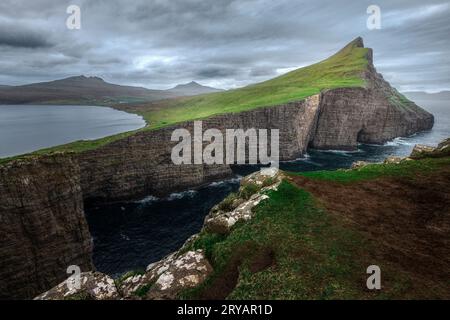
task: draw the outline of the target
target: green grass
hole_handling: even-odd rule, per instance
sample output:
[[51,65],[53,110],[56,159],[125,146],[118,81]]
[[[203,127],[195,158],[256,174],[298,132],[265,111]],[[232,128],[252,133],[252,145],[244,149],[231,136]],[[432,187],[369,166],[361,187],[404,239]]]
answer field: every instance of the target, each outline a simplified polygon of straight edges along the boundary
[[357,47],[353,42],[332,57],[310,66],[295,70],[274,79],[239,89],[176,100],[168,101],[158,110],[145,111],[141,113],[149,123],[151,128],[158,128],[179,122],[196,119],[200,119],[219,114],[240,112],[260,107],[272,106],[300,100],[318,93],[325,89],[348,87],[360,87],[365,85],[361,75],[368,65],[367,55],[368,49]]
[[110,136],[105,137],[100,139],[92,140],[83,140],[77,141],[70,143],[49,148],[41,149],[31,153],[5,158],[0,158],[0,165],[5,164],[14,160],[25,160],[33,157],[42,155],[46,155],[58,152],[77,153],[92,150],[108,144],[118,140],[126,138],[144,129],[140,129],[136,131],[131,131]]
[[399,164],[370,164],[359,169],[349,170],[321,171],[317,171],[298,173],[289,173],[293,175],[299,175],[314,179],[340,182],[341,183],[349,183],[357,181],[373,179],[383,176],[414,176],[419,173],[423,174],[437,169],[441,167],[450,165],[450,157],[443,158],[429,158],[413,161],[403,161]]
[[[185,121],[201,119],[220,114],[241,112],[261,107],[273,106],[303,99],[318,93],[325,89],[329,89],[345,87],[361,87],[365,85],[361,75],[368,65],[367,55],[368,49],[357,47],[355,42],[352,42],[336,54],[323,61],[304,68],[298,69],[268,81],[233,90],[178,99],[172,99],[150,104],[136,109],[135,113],[142,115],[149,125],[140,130],[151,130]],[[137,132],[134,131],[91,141],[78,141],[68,144],[45,149],[32,153],[34,155],[48,154],[54,152],[81,152],[95,149],[107,144],[129,136]],[[5,163],[24,156],[0,159],[0,164]],[[127,97],[123,98],[131,103],[136,102]],[[104,101],[97,101],[100,105],[105,105]],[[91,105],[94,101],[84,101]]]
[[[284,180],[277,191],[270,191],[268,200],[263,201],[256,209],[256,216],[248,222],[237,224],[228,237],[203,232],[193,245],[195,249],[203,248],[214,267],[214,273],[207,281],[197,288],[184,291],[180,298],[194,298],[198,297],[223,275],[233,257],[244,247],[252,248],[242,258],[242,262],[239,268],[239,279],[237,285],[227,298],[232,299],[330,299],[371,298],[395,296],[405,290],[404,279],[400,274],[398,278],[390,280],[389,289],[383,291],[382,296],[365,290],[366,269],[370,262],[365,260],[363,252],[370,250],[370,242],[357,233],[341,225],[325,211],[318,206],[310,194],[285,181]],[[275,264],[259,272],[251,273],[249,266],[255,253],[259,252],[264,248],[274,251]]]

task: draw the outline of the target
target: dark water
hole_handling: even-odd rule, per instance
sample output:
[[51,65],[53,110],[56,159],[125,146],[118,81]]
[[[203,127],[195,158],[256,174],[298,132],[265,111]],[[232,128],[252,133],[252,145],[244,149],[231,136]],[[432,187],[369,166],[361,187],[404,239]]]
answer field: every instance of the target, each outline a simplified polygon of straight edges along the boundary
[[145,126],[145,122],[140,116],[116,110],[106,107],[87,106],[29,105],[0,105],[0,158],[18,155],[79,140],[92,140],[119,133],[134,130]]
[[[212,184],[199,190],[192,190],[181,193],[174,194],[164,199],[157,199],[151,196],[139,202],[118,204],[97,208],[90,208],[86,210],[90,227],[94,240],[94,262],[99,271],[116,276],[126,271],[144,268],[150,263],[158,260],[179,248],[186,239],[200,230],[205,216],[209,211],[211,207],[219,202],[229,193],[238,188],[239,178]],[[420,133],[408,138],[398,138],[382,146],[360,145],[356,152],[322,151],[310,150],[305,158],[280,164],[281,169],[292,171],[307,171],[344,168],[350,167],[353,162],[358,160],[373,161],[383,161],[387,156],[394,155],[404,156],[409,155],[414,145],[418,143],[434,145],[450,136],[450,104],[444,101],[418,102],[436,116],[436,123],[434,129],[429,132]],[[259,168],[236,168],[237,175],[245,175]]]

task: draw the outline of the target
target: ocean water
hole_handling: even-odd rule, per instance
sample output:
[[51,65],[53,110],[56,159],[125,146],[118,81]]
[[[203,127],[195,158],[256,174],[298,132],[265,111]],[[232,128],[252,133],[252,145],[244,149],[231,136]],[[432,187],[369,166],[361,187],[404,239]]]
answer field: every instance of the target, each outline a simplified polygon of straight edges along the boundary
[[[239,177],[259,169],[247,166],[235,168],[236,178],[212,184],[197,190],[189,190],[182,193],[176,193],[160,200],[150,195],[144,199],[134,202],[122,203],[100,207],[86,208],[88,221],[94,242],[94,263],[98,270],[114,276],[118,276],[126,271],[144,269],[149,264],[159,260],[168,254],[176,250],[192,235],[200,231],[204,218],[212,207],[223,199],[229,193],[239,188]],[[358,150],[353,152],[309,150],[307,155],[303,158],[280,164],[281,169],[292,171],[330,170],[340,168],[349,168],[354,161],[362,160],[376,162],[384,160],[387,156],[406,156],[410,154],[414,145],[419,143],[431,145],[436,145],[445,138],[450,137],[450,103],[446,101],[417,101],[421,105],[435,115],[435,125],[432,131],[419,133],[411,137],[404,137],[395,139],[381,146],[359,144]]]
[[30,105],[0,105],[0,158],[18,155],[79,140],[91,140],[141,128],[145,126],[145,122],[140,116],[113,109],[108,107],[86,106]]

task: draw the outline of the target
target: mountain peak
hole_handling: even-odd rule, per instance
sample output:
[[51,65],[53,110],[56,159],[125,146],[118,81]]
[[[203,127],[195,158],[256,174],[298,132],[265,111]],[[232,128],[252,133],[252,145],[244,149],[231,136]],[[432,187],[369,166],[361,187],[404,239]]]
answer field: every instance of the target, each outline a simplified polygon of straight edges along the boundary
[[173,88],[175,89],[191,87],[204,87],[198,83],[194,81],[191,81],[191,82],[183,84],[178,84],[178,85]]
[[342,48],[339,52],[346,52],[350,51],[354,49],[365,48],[364,46],[364,42],[362,37],[357,37]]
[[180,84],[171,89],[167,90],[170,92],[176,92],[177,94],[186,95],[196,95],[200,94],[217,92],[222,91],[222,90],[206,86],[204,86],[200,84],[195,81],[191,81],[191,82],[183,84]]
[[362,37],[358,36],[358,37],[354,39],[354,40],[349,43],[349,45],[352,45],[354,47],[364,48],[364,42]]
[[84,81],[90,81],[105,82],[102,78],[94,76],[77,75],[79,76],[74,76],[63,79],[61,80],[67,80]]

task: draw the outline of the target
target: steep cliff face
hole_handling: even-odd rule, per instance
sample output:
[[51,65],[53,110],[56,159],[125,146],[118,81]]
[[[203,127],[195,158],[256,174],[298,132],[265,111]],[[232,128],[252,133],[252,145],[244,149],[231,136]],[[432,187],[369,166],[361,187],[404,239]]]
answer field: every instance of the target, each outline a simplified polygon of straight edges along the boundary
[[[365,88],[346,88],[327,90],[322,93],[317,127],[313,135],[311,146],[318,149],[355,149],[358,143],[381,144],[396,137],[410,135],[417,132],[432,129],[434,122],[433,115],[422,109],[399,93],[384,80],[381,74],[377,73],[373,63],[372,50],[368,48],[367,61],[368,65],[362,76],[365,81]],[[363,47],[363,40],[359,38],[348,46]]]
[[[91,241],[83,211],[83,202],[104,202],[136,198],[151,194],[159,195],[201,185],[230,176],[232,172],[228,165],[173,165],[171,158],[172,147],[178,143],[170,140],[174,129],[185,128],[193,134],[193,120],[160,129],[142,131],[95,149],[72,154],[37,157],[0,166],[0,228],[2,236],[0,240],[0,291],[1,297],[31,297],[53,286],[65,278],[67,265],[75,264],[86,270],[92,269],[91,254]],[[354,149],[358,143],[381,143],[398,136],[404,136],[433,127],[433,116],[403,97],[377,74],[372,63],[372,54],[369,49],[367,56],[368,65],[361,76],[365,81],[365,87],[341,88],[326,90],[303,100],[275,106],[258,108],[243,112],[218,115],[203,120],[203,131],[214,127],[224,133],[226,129],[280,129],[280,160],[292,160],[305,153],[309,145],[321,149]],[[357,39],[344,49],[344,53],[363,46],[362,40]]]
[[78,163],[68,155],[56,155],[32,160],[14,162],[8,165],[0,167],[0,232],[1,236],[0,245],[0,299],[11,298],[29,298],[61,281],[67,277],[66,269],[70,265],[77,265],[86,270],[91,270],[93,266],[91,259],[92,244],[91,239],[83,210],[83,201],[80,183],[80,175]]
[[[150,194],[158,195],[193,187],[230,176],[232,172],[228,165],[174,165],[171,159],[171,150],[178,142],[171,142],[172,132],[176,129],[183,128],[188,130],[193,138],[194,130],[194,122],[190,121],[158,130],[140,132],[125,139],[114,142],[95,150],[86,152],[79,155],[82,188],[85,199],[89,201],[108,201],[133,198]],[[280,129],[280,158],[284,160],[293,159],[300,156],[306,151],[312,130],[316,123],[319,105],[319,96],[315,95],[302,101],[274,107],[262,108],[237,114],[225,114],[209,118],[202,121],[202,132],[212,128],[219,129],[226,137],[226,129]],[[269,133],[268,144],[271,142]]]

